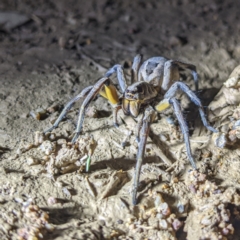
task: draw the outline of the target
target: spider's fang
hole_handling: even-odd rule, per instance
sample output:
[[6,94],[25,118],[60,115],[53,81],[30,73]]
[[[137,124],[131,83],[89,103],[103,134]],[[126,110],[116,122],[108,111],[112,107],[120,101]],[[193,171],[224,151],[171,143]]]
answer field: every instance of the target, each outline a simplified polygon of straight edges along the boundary
[[140,107],[140,103],[137,101],[130,101],[130,112],[133,117],[137,117],[139,114]]
[[126,115],[130,115],[135,118],[139,115],[140,107],[141,106],[140,101],[132,100],[131,101],[126,99],[123,99],[123,103],[122,101],[123,106],[123,110]]

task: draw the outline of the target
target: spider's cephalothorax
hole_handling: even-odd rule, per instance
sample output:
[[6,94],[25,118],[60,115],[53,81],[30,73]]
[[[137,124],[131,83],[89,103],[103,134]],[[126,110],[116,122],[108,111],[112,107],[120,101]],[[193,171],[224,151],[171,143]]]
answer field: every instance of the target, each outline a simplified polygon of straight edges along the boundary
[[143,81],[139,82],[137,82],[132,84],[132,85],[127,87],[123,95],[122,103],[122,107],[123,111],[126,115],[130,115],[135,118],[139,115],[140,109],[155,99],[158,94],[153,85]]
[[[187,85],[179,80],[179,68],[189,69],[192,73],[195,84],[196,92],[198,89],[198,79],[196,69],[194,65],[175,60],[170,60],[163,57],[154,57],[147,60],[142,63],[142,55],[138,55],[133,59],[131,79],[133,83],[129,86],[127,86],[124,72],[122,66],[118,64],[109,69],[103,78],[99,79],[95,85],[83,89],[81,93],[69,101],[52,127],[45,131],[45,133],[50,131],[57,127],[59,123],[67,112],[78,99],[85,98],[80,108],[76,131],[72,141],[74,143],[78,137],[81,131],[86,109],[92,100],[99,94],[106,98],[113,105],[113,117],[114,125],[117,126],[117,111],[122,108],[124,114],[129,115],[136,118],[141,111],[143,115],[138,125],[139,127],[137,132],[138,146],[136,171],[135,171],[133,187],[133,194],[132,198],[133,204],[137,204],[136,196],[142,162],[144,155],[147,137],[156,111],[160,112],[172,105],[175,114],[179,122],[185,141],[188,158],[193,168],[197,168],[191,152],[188,129],[181,110],[181,107],[175,96],[178,90],[182,90],[198,108],[204,126],[212,132],[216,132],[216,130],[208,124],[200,99],[197,96]],[[117,90],[110,78],[113,73],[117,73],[118,83],[123,96],[119,98]]]

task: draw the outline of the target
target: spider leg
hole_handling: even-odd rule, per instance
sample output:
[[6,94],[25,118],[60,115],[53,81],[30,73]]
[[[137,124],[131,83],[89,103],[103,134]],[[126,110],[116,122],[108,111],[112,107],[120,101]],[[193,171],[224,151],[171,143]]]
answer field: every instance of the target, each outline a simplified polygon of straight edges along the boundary
[[138,81],[138,74],[139,70],[142,60],[142,56],[143,55],[139,54],[135,56],[133,60],[131,72],[131,84],[132,84],[137,81]]
[[[178,81],[173,84],[165,94],[164,97],[165,100],[173,98],[178,90],[182,90],[190,99],[198,108],[200,115],[202,121],[204,126],[209,130],[213,132],[219,132],[209,124],[206,118],[203,107],[200,100],[197,96],[185,83],[181,82]],[[159,104],[160,105],[161,105],[161,101],[156,107],[157,110]]]
[[[74,136],[72,140],[72,143],[74,143],[80,134],[82,127],[84,119],[85,111],[88,106],[92,100],[96,97],[97,94],[99,94],[106,98],[114,105],[118,103],[119,101],[116,89],[108,77],[104,77],[97,81],[97,82],[92,88],[84,100],[80,108],[79,114],[76,131]],[[101,89],[104,87],[104,90]]]
[[142,115],[138,122],[137,127],[136,141],[139,143],[140,139],[140,132],[142,127],[144,116],[144,114],[142,114]]
[[198,75],[196,70],[196,66],[191,64],[185,63],[181,61],[177,60],[169,60],[165,62],[164,67],[164,73],[162,85],[162,88],[165,92],[168,89],[171,82],[172,81],[179,79],[179,67],[184,68],[182,69],[187,69],[191,70],[192,76],[193,74],[193,78],[195,85],[195,91],[198,91]]
[[113,124],[115,127],[119,127],[119,125],[117,119],[117,115],[118,111],[122,108],[121,105],[116,105],[115,107],[114,105],[113,112]]
[[189,138],[189,134],[188,127],[184,119],[183,113],[182,113],[180,104],[179,103],[177,99],[173,98],[172,97],[169,101],[172,106],[173,106],[174,112],[178,120],[184,139],[184,141],[186,146],[187,154],[189,160],[193,168],[195,169],[197,168],[192,155]]
[[133,188],[132,201],[133,205],[136,205],[137,204],[137,200],[136,198],[137,194],[137,190],[139,181],[140,174],[143,158],[144,156],[146,143],[150,128],[150,126],[154,116],[154,110],[152,107],[148,107],[145,111],[144,113],[144,117],[142,121],[142,125],[140,133],[140,140],[138,144],[137,160],[135,173],[134,174],[134,179]]
[[89,92],[90,92],[93,87],[94,86],[90,86],[85,88],[81,91],[81,93],[76,96],[69,101],[66,105],[57,119],[52,126],[48,129],[43,132],[45,133],[50,132],[57,127],[66,114],[71,108],[74,104],[75,102],[82,98],[86,97]]
[[112,74],[117,73],[117,78],[122,92],[123,94],[127,86],[126,81],[126,79],[122,66],[118,64],[115,65],[111,68],[109,69],[105,75],[105,77],[109,78]]

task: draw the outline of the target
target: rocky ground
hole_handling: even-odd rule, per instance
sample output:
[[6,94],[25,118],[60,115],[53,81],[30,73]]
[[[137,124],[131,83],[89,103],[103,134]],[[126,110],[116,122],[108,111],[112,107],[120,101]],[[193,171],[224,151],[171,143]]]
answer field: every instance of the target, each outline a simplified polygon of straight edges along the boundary
[[[232,0],[226,1],[213,0],[127,1],[95,0],[84,1],[14,0],[1,0],[0,5],[0,171],[0,212],[1,220],[0,233],[1,239],[239,239],[240,170],[239,155],[239,122],[240,115],[238,91],[239,69],[229,78],[231,73],[240,61],[240,46],[239,42],[240,26],[239,16],[240,2]],[[67,102],[84,88],[95,83],[110,67],[117,63],[122,64],[129,77],[133,57],[139,53],[143,54],[144,59],[154,56],[163,56],[173,59],[179,59],[196,65],[199,76],[200,89],[198,95],[205,106],[209,105],[208,118],[219,133],[213,134],[203,127],[196,107],[182,94],[178,94],[190,131],[192,148],[198,171],[192,169],[187,158],[182,135],[174,113],[170,110],[158,115],[152,125],[146,148],[145,158],[141,173],[138,197],[138,205],[132,206],[131,195],[137,148],[135,137],[136,122],[119,111],[120,128],[113,128],[111,106],[106,100],[100,97],[89,107],[83,128],[83,133],[74,146],[69,143],[73,135],[81,101],[75,105],[57,129],[45,136],[41,133],[52,125]],[[191,74],[187,71],[181,71],[181,79],[194,89],[194,85]],[[92,153],[90,172],[85,171],[86,157]],[[120,146],[124,139],[127,143],[126,147]]]

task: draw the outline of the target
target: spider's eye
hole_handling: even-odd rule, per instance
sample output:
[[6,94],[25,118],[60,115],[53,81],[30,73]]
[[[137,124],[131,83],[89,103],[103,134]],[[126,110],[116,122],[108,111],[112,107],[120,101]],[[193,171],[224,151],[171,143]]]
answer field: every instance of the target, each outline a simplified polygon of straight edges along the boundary
[[139,93],[143,92],[143,89],[141,85],[140,85],[138,86],[137,87],[137,92]]

